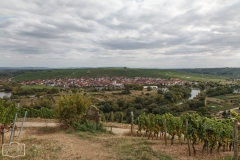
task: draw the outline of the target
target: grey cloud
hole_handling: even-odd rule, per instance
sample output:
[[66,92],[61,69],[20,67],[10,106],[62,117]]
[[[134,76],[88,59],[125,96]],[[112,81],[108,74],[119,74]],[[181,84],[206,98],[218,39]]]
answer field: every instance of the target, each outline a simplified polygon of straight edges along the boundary
[[195,54],[202,54],[207,52],[210,53],[208,52],[212,52],[215,50],[208,48],[199,48],[183,47],[178,47],[175,49],[173,49],[169,51],[167,51],[163,54],[168,55],[180,55],[178,54],[182,55]]
[[112,40],[104,42],[99,42],[104,46],[105,46],[110,49],[116,50],[120,49],[118,50],[132,50],[143,49],[147,49],[154,48],[162,46],[162,43],[152,42],[154,43],[140,42],[134,41],[126,39],[120,39],[122,40],[114,39],[116,40]]
[[[239,56],[240,29],[240,25],[239,21],[240,17],[240,2],[236,0],[222,4],[218,1],[205,2],[200,0],[194,1],[183,0],[163,1],[124,0],[104,1],[86,0],[70,1],[61,0],[55,1],[51,0],[44,2],[37,0],[22,0],[16,1],[9,0],[1,3],[0,10],[0,47],[0,54],[6,54],[30,57],[29,64],[32,57],[36,57],[50,65],[52,60],[58,65],[64,64],[64,57],[67,62],[74,59],[74,66],[78,65],[78,60],[87,64],[94,61],[94,65],[105,66],[108,60],[117,62],[118,65],[139,65],[135,67],[144,67],[142,61],[148,68],[152,64],[156,66],[155,61],[156,60],[167,66],[170,65],[162,61],[175,61],[178,65],[190,59],[196,61],[196,64],[204,59],[204,55],[208,56],[209,61],[216,61],[214,64],[222,64],[217,62],[218,58],[230,55],[229,57]],[[46,54],[51,61],[45,59]],[[12,62],[1,63],[8,65]]]
[[36,31],[23,31],[19,34],[22,34],[24,36],[28,36],[38,38],[47,38],[45,39],[54,38],[60,38],[63,36],[59,35],[49,32],[47,32],[39,30],[34,30]]
[[[33,47],[20,47],[16,49],[12,49],[12,51],[18,52],[26,54],[40,54],[41,52],[41,54],[45,52],[41,49]],[[46,50],[45,51],[46,53]]]

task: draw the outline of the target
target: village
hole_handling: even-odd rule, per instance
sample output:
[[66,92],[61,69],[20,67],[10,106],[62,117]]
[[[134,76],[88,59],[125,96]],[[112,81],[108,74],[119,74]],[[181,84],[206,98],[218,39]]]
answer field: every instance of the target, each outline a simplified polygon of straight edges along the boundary
[[123,88],[125,84],[126,85],[130,84],[139,85],[160,85],[164,86],[173,85],[182,85],[191,84],[194,82],[184,81],[183,81],[177,78],[173,78],[167,79],[169,80],[159,78],[143,77],[127,78],[129,77],[112,77],[92,78],[81,77],[79,78],[67,78],[61,79],[53,78],[55,79],[37,80],[33,80],[22,82],[21,81],[21,85],[43,85],[47,86],[66,87],[115,87]]

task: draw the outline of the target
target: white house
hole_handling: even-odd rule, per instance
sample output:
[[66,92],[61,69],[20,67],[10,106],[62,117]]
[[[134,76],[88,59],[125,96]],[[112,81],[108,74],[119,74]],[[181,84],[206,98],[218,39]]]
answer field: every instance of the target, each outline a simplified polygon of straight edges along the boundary
[[146,88],[150,87],[154,90],[158,90],[158,86],[143,86],[144,89],[148,89]]

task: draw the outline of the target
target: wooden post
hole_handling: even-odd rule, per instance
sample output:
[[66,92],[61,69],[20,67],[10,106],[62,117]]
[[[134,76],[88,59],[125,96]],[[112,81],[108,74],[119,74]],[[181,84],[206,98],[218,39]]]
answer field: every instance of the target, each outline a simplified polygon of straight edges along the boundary
[[131,135],[133,132],[133,112],[131,110]]
[[[190,143],[189,136],[187,134],[187,140],[188,146],[189,156],[191,156]],[[186,135],[188,132],[188,119],[186,119]]]
[[13,127],[10,135],[10,139],[8,148],[9,150],[12,140],[15,130],[15,127],[17,118],[17,114],[16,112],[13,124]]
[[4,144],[4,130],[3,128],[1,135],[2,133],[2,144]]
[[24,118],[22,122],[22,124],[18,135],[18,139],[19,139],[23,128],[23,125],[26,119],[27,111],[25,111]]
[[207,147],[206,145],[207,149],[207,156],[209,154],[208,150],[209,152],[209,146],[207,141]]
[[238,120],[234,120],[234,160],[238,160]]
[[141,135],[140,121],[138,116],[137,120],[138,118],[138,125],[137,136],[139,135],[139,131]]
[[138,116],[137,120],[138,118],[138,126],[140,126],[140,121]]
[[166,125],[166,118],[164,118],[164,135],[165,145],[167,145],[167,141],[166,132],[167,132]]

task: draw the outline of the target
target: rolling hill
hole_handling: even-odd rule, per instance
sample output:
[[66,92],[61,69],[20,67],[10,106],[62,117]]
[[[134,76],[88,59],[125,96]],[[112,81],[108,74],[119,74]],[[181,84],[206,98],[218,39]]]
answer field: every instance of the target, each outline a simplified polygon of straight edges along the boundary
[[34,70],[24,72],[24,73],[13,78],[11,79],[14,81],[19,81],[17,82],[24,81],[40,79],[64,78],[71,78],[88,77],[92,78],[103,77],[109,76],[108,77],[120,76],[131,77],[129,78],[138,77],[149,77],[166,79],[171,78],[178,78],[183,80],[196,81],[213,81],[217,82],[221,81],[225,81],[225,78],[217,75],[203,74],[196,73],[192,73],[187,70],[165,69],[148,69],[128,68],[83,68],[79,69],[53,69],[38,71],[40,70],[32,71]]

